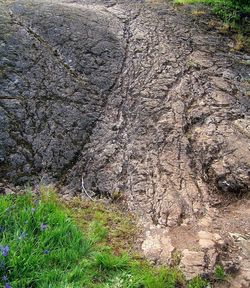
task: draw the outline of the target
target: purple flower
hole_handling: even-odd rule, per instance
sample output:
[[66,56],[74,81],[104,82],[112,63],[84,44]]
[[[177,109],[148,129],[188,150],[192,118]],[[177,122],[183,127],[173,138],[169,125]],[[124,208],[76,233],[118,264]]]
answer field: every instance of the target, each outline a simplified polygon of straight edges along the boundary
[[6,257],[8,254],[9,250],[9,246],[4,246],[0,247],[0,248],[2,255],[2,256]]
[[47,227],[47,225],[43,223],[40,225],[40,227],[41,231],[45,231]]
[[43,253],[47,255],[48,254],[51,252],[48,250],[44,250]]
[[2,279],[3,282],[6,282],[8,280],[7,276],[3,276]]
[[11,285],[8,283],[6,283],[4,287],[7,288],[11,288]]
[[24,239],[27,235],[27,233],[26,232],[22,232],[18,238],[20,240]]

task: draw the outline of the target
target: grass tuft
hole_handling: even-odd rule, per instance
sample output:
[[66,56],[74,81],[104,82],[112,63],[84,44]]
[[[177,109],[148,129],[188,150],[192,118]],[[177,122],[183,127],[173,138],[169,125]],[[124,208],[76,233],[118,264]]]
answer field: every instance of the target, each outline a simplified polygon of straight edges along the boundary
[[219,280],[219,281],[223,280],[222,281],[226,279],[226,274],[222,266],[218,265],[215,266],[214,276],[215,280]]
[[187,288],[206,288],[211,286],[208,286],[208,282],[200,277],[198,277],[200,276],[196,277],[191,280],[190,281],[187,286]]

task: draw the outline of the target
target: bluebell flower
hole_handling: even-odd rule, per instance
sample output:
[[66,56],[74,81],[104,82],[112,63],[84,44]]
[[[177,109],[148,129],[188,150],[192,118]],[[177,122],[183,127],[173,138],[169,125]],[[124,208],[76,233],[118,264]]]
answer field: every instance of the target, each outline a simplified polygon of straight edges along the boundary
[[43,223],[40,225],[40,227],[41,231],[45,231],[47,227],[47,225]]
[[0,247],[0,248],[2,255],[2,256],[6,257],[8,254],[9,250],[9,246],[4,246]]
[[44,254],[49,254],[50,252],[50,251],[46,249],[46,250],[43,251]]
[[0,226],[0,232],[1,234],[4,230],[4,227],[2,226]]
[[8,280],[7,276],[3,276],[2,279],[3,282],[6,282]]
[[26,232],[22,232],[18,238],[20,240],[24,239],[27,235],[27,233]]
[[34,207],[33,209],[32,207],[31,212],[34,213],[36,209]]
[[6,283],[4,287],[5,288],[11,288],[11,285],[8,283]]

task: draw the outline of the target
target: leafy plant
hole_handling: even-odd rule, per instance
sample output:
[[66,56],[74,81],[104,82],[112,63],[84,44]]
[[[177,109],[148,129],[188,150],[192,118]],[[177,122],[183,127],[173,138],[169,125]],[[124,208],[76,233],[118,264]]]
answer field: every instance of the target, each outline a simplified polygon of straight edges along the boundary
[[214,274],[215,280],[225,280],[226,276],[226,274],[222,266],[218,265],[216,265],[215,268]]

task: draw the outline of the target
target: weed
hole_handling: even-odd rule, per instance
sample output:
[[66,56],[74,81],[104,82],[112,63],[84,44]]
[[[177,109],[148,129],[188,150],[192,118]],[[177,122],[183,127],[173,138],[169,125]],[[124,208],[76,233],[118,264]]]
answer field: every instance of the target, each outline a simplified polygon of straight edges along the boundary
[[128,267],[129,265],[129,259],[128,255],[124,254],[120,255],[121,256],[116,256],[109,253],[101,252],[103,253],[97,253],[95,257],[97,265],[101,268],[107,270],[121,270]]
[[225,280],[226,276],[226,274],[222,266],[218,265],[215,266],[214,276],[215,280]]
[[196,277],[189,281],[188,286],[187,284],[187,288],[204,288],[208,287],[208,282],[200,277],[198,277],[200,276]]

